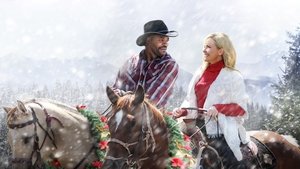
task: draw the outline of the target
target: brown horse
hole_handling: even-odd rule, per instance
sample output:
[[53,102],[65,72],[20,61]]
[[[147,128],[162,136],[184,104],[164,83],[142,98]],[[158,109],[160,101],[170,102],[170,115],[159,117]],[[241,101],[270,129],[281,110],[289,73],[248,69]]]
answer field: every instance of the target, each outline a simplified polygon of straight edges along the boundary
[[108,114],[108,123],[111,136],[109,143],[109,147],[106,155],[106,159],[102,168],[105,169],[121,169],[135,167],[133,168],[152,169],[162,169],[166,168],[168,155],[168,134],[167,127],[161,112],[150,104],[147,100],[144,100],[144,90],[140,85],[135,93],[136,94],[128,94],[121,97],[114,92],[110,87],[107,87],[107,95],[112,104],[112,110]]
[[64,169],[77,168],[85,168],[84,164],[97,160],[97,156],[93,152],[95,141],[90,132],[90,123],[84,116],[73,107],[68,106],[61,103],[45,99],[37,99],[22,103],[20,100],[15,108],[4,108],[7,113],[8,141],[12,150],[12,158],[11,162],[12,168],[20,169],[21,168],[45,168],[46,163],[50,162],[57,167],[63,167]]
[[248,133],[266,145],[273,153],[276,159],[277,159],[276,164],[276,169],[296,169],[300,168],[300,150],[298,145],[293,144],[283,136],[271,131],[252,131]]

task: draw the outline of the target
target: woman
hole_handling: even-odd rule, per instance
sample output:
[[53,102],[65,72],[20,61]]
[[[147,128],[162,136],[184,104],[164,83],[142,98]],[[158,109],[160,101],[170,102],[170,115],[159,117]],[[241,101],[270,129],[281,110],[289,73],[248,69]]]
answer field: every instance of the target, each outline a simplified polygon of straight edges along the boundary
[[217,150],[219,154],[223,159],[224,168],[236,168],[241,166],[243,156],[240,147],[241,144],[249,147],[253,154],[257,154],[257,148],[247,135],[243,123],[244,119],[248,117],[246,109],[247,99],[244,82],[242,77],[239,71],[235,69],[236,57],[236,52],[228,36],[223,33],[214,33],[209,35],[204,39],[203,54],[203,62],[202,66],[194,75],[190,83],[187,96],[181,106],[181,108],[175,109],[173,113],[175,117],[183,117],[182,129],[186,134],[191,135],[197,139],[196,120],[198,115],[196,111],[189,110],[183,108],[190,107],[194,107],[203,108],[208,110],[205,114],[205,123],[206,135],[208,143]]

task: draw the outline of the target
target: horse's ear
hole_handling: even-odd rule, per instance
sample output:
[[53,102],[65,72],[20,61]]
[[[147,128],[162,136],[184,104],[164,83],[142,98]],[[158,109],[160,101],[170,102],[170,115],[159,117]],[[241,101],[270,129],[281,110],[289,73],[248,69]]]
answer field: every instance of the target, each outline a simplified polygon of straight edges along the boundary
[[18,100],[17,101],[17,109],[20,111],[25,113],[27,111],[25,106],[24,103]]
[[7,114],[9,112],[13,109],[12,108],[8,107],[3,107],[3,108]]
[[135,97],[132,103],[135,105],[141,104],[144,100],[145,93],[143,87],[140,85],[138,85],[138,87],[135,93]]
[[119,95],[116,93],[115,92],[111,87],[107,86],[106,91],[108,97],[112,104],[116,104],[119,98]]

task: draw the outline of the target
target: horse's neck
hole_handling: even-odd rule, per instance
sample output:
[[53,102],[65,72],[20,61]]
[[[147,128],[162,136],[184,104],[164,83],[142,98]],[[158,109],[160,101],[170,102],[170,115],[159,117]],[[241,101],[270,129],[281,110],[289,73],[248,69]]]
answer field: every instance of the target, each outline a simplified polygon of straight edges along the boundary
[[71,125],[78,125],[78,123],[86,124],[86,118],[79,113],[76,109],[64,104],[46,99],[40,99],[28,104],[34,108],[39,119],[43,118],[47,118],[44,116],[48,116],[51,117],[50,120],[55,119],[55,120],[60,122],[61,123],[67,123]]
[[77,112],[75,108],[76,107],[72,107],[66,104],[62,103],[58,101],[53,100],[45,98],[37,98],[33,100],[35,101],[34,102],[40,103],[42,104],[46,104],[44,103],[48,104],[52,104],[54,106],[60,107],[64,109],[68,109],[70,111]]

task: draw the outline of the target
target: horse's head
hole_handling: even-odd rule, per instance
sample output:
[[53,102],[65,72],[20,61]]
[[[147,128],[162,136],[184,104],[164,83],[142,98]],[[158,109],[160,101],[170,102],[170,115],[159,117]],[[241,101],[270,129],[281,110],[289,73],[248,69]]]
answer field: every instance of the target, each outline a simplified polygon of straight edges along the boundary
[[107,153],[106,162],[104,163],[104,167],[111,168],[121,168],[132,165],[137,163],[141,163],[145,160],[149,158],[146,154],[152,150],[152,154],[156,148],[161,148],[156,139],[157,135],[159,135],[167,140],[166,131],[166,126],[162,127],[161,126],[165,125],[162,114],[155,108],[144,98],[145,96],[144,90],[140,85],[134,93],[130,93],[123,96],[119,96],[114,90],[107,86],[107,93],[108,97],[112,104],[112,110],[108,114],[108,121],[109,129],[111,136],[109,144],[109,148]]
[[30,168],[33,160],[37,157],[33,152],[35,151],[37,145],[35,144],[37,137],[38,132],[36,128],[37,118],[36,114],[32,108],[20,101],[17,101],[17,106],[13,108],[6,107],[3,109],[7,112],[7,116],[8,136],[8,143],[10,144],[12,151],[12,161],[13,168]]
[[8,139],[12,152],[12,162],[13,168],[46,168],[45,164],[54,165],[56,160],[64,169],[76,168],[83,168],[85,164],[93,161],[97,159],[96,154],[91,150],[95,148],[95,138],[91,135],[90,128],[90,124],[89,120],[73,107],[58,102],[53,100],[39,98],[24,103],[19,100],[16,107],[12,108],[4,108],[7,113]]
[[111,135],[112,138],[122,138],[127,140],[133,137],[133,135],[129,135],[128,132],[132,134],[131,132],[136,129],[140,130],[142,126],[142,121],[140,120],[142,117],[144,112],[142,111],[145,111],[143,107],[144,97],[144,91],[142,87],[139,87],[135,93],[125,95],[121,97],[112,90],[111,88],[107,87],[107,93],[108,97],[112,104],[112,110],[111,110],[108,122],[109,128]]

